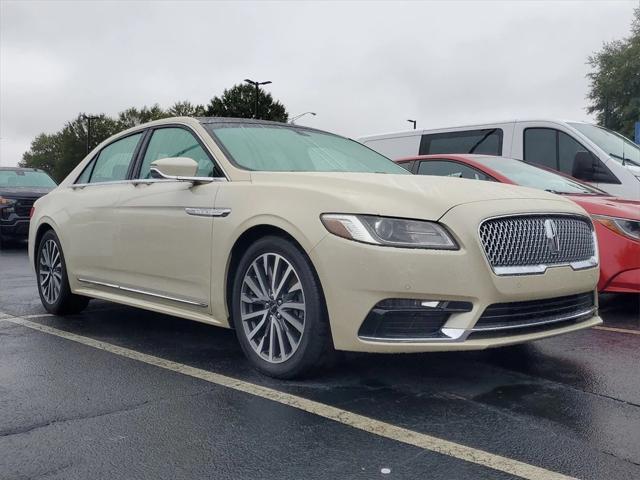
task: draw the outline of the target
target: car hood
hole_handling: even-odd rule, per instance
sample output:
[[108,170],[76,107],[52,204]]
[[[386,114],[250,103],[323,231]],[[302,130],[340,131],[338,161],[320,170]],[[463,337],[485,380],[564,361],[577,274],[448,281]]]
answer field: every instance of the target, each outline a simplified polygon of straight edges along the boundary
[[563,205],[569,205],[568,211],[572,211],[571,202],[557,195],[535,189],[493,182],[434,176],[339,172],[252,172],[250,180],[256,184],[272,184],[292,190],[292,200],[297,197],[293,194],[294,190],[314,191],[322,193],[335,201],[327,203],[329,208],[334,207],[345,213],[364,213],[436,220],[452,208],[462,204],[486,201],[509,200],[532,200],[541,199],[558,201],[560,211]]
[[608,196],[595,196],[573,195],[566,195],[574,201],[584,208],[589,214],[602,215],[624,218],[635,220],[640,220],[640,201],[631,200]]
[[43,196],[53,190],[53,188],[47,187],[0,187],[0,196],[6,196],[12,198],[38,198]]

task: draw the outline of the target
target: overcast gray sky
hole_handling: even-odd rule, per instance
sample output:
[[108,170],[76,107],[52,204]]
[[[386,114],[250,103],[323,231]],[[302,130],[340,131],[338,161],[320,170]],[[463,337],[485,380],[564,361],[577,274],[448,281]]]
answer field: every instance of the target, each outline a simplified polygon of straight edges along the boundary
[[54,132],[80,112],[114,114],[128,107],[158,103],[164,107],[184,98],[200,104],[245,78],[274,81],[266,88],[294,114],[309,110],[317,112],[317,117],[305,117],[300,123],[352,136],[408,129],[407,118],[417,119],[419,127],[427,128],[531,116],[590,119],[585,110],[587,56],[607,41],[627,36],[636,1],[538,2],[252,2],[14,1],[0,0],[0,165],[15,165],[38,132]]

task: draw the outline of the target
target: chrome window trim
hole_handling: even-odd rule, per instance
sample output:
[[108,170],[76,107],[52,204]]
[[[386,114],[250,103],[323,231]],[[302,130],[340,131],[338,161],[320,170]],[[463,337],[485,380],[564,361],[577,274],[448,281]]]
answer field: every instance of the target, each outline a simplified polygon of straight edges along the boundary
[[[149,179],[135,179],[92,183],[76,184],[68,185],[72,189],[80,189],[91,186],[114,185],[118,185],[131,184],[135,185],[142,184],[165,183],[176,183],[180,182],[184,184],[185,180],[170,179],[162,178],[153,178]],[[197,181],[202,181],[203,183],[226,182],[229,180],[223,177],[192,177]]]
[[79,277],[76,277],[78,281],[83,283],[110,288],[143,295],[172,301],[200,307],[204,308],[208,307],[208,303],[200,301],[187,299],[168,295],[143,289],[128,287],[121,285]]
[[[485,218],[479,223],[477,230],[477,236],[480,249],[487,264],[495,275],[500,276],[511,276],[537,274],[544,274],[550,268],[570,266],[575,271],[598,267],[599,263],[599,254],[597,238],[594,226],[590,217],[577,213],[563,212],[524,212],[522,213],[515,213],[493,216]],[[491,263],[488,257],[485,249],[482,243],[480,230],[483,224],[488,221],[505,218],[518,217],[527,217],[525,216],[552,217],[571,217],[584,219],[590,225],[594,244],[594,255],[588,259],[572,262],[567,262],[506,267],[494,267]]]
[[[136,130],[121,132],[121,134],[116,134],[109,143],[101,147],[99,145],[91,152],[91,156],[86,163],[85,167],[80,171],[74,180],[74,182],[80,177],[89,163],[91,163],[102,150],[112,144],[131,135],[142,134],[149,130],[151,135],[158,129],[170,127],[187,129],[191,133],[196,136],[207,152],[223,174],[223,177],[196,177],[198,178],[207,179],[207,181],[230,181],[229,176],[210,148],[207,144],[207,140],[189,124],[185,123],[174,122],[165,124],[151,125],[145,125]],[[134,182],[145,183],[153,183],[146,180],[165,180],[163,179],[128,179],[115,181],[86,183],[82,184],[74,183],[70,185],[71,188],[82,188],[93,185],[117,184]],[[207,137],[217,146],[216,141],[207,133]],[[198,122],[201,128],[206,131],[200,122]]]

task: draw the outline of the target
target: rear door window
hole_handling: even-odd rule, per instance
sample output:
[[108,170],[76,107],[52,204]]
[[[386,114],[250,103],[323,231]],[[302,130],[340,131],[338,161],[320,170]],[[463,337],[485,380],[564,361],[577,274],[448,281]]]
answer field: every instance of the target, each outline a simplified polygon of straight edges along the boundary
[[496,155],[498,156],[502,154],[502,145],[503,133],[502,129],[496,128],[484,129],[466,131],[428,134],[423,135],[421,140],[419,154],[421,155],[451,153],[459,153]]
[[143,134],[142,132],[125,137],[116,141],[103,148],[98,155],[85,169],[79,177],[76,183],[97,183],[126,180],[130,165]]

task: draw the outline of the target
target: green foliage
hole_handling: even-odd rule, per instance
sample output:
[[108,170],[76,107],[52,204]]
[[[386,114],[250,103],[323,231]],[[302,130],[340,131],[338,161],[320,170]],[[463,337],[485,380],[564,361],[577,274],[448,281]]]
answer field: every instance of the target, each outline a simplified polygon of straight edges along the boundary
[[164,111],[157,103],[151,107],[144,106],[140,110],[133,107],[126,110],[118,114],[118,121],[121,131],[147,122],[173,116],[168,111]]
[[590,79],[590,91],[587,98],[591,101],[586,111],[595,114],[599,124],[616,131],[629,138],[634,138],[634,123],[640,120],[640,7],[634,11],[631,35],[627,38],[605,43],[600,51],[589,57],[588,63],[594,70],[586,76]]
[[[91,118],[91,136],[89,144],[90,150],[109,137],[123,130],[151,121],[174,116],[191,116],[195,117],[212,116],[229,116],[252,118],[255,106],[255,88],[249,85],[238,85],[225,91],[221,98],[214,97],[206,108],[204,105],[195,105],[186,100],[174,103],[169,109],[165,110],[159,105],[145,106],[139,109],[134,107],[122,111],[114,118],[102,114]],[[43,169],[60,183],[85,156],[87,151],[87,140],[88,120],[84,114],[79,114],[75,119],[67,122],[61,130],[53,134],[41,133],[32,142],[28,151],[23,154],[21,166]],[[273,99],[271,95],[261,90],[259,108],[261,118],[286,122],[288,117],[284,106]]]
[[[24,154],[20,165],[25,167],[40,168],[50,173],[53,178],[60,181],[85,157],[87,149],[87,135],[88,121],[83,113],[75,119],[66,123],[62,130],[51,135],[43,133],[37,136],[33,141],[29,150]],[[103,115],[91,119],[91,139],[89,147],[91,148],[122,129],[116,121]]]
[[[221,97],[214,97],[207,106],[206,112],[207,116],[246,118],[253,118],[255,111],[255,100],[256,90],[254,86],[249,84],[238,84],[229,89],[226,89]],[[274,100],[270,93],[261,89],[259,90],[258,113],[258,118],[266,120],[285,122],[288,120],[288,115],[283,104]]]
[[202,105],[194,105],[188,101],[184,100],[186,101],[177,102],[171,107],[169,108],[168,112],[170,116],[179,116],[198,117],[202,117],[206,116],[206,108]]

